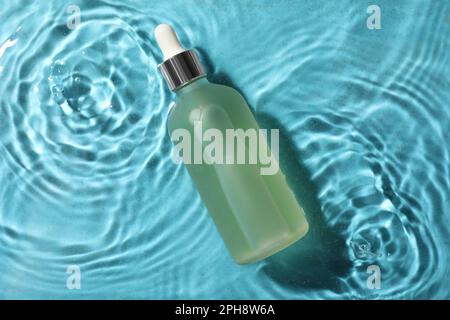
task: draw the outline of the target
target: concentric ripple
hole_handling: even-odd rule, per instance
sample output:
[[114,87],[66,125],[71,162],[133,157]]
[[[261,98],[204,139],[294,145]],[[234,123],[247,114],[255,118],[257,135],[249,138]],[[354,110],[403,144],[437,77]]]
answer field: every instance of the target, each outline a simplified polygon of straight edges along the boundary
[[[4,4],[0,16],[0,274],[0,298],[265,298],[269,299],[358,298],[449,298],[450,274],[449,269],[450,121],[449,100],[450,42],[449,3],[424,3],[377,1],[382,11],[382,30],[366,29],[367,7],[354,1],[229,1],[196,0],[158,1],[21,1]],[[262,127],[280,128],[280,161],[293,191],[305,209],[311,228],[307,237],[290,248],[256,265],[238,266],[231,261],[185,169],[170,160],[171,148],[165,125],[172,96],[156,69],[161,58],[151,32],[161,21],[173,24],[185,46],[197,47],[213,81],[237,87],[247,99]],[[80,291],[66,288],[68,266],[79,266],[83,278]],[[370,288],[371,265],[379,268],[381,288]],[[73,27],[69,5],[80,8],[80,23]]]

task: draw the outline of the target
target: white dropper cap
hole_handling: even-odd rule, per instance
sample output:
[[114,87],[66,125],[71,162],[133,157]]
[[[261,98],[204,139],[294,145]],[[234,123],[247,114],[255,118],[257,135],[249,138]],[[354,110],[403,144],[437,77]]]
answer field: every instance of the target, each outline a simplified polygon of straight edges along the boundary
[[171,58],[176,55],[182,52],[186,51],[181,45],[179,41],[175,32],[171,26],[167,24],[160,24],[155,28],[154,33],[157,42],[164,56],[164,61]]
[[156,40],[163,54],[164,61],[157,66],[172,91],[189,83],[194,79],[202,77],[206,75],[203,67],[194,49],[186,50],[182,47],[172,27],[166,24],[160,24],[155,28],[154,32]]

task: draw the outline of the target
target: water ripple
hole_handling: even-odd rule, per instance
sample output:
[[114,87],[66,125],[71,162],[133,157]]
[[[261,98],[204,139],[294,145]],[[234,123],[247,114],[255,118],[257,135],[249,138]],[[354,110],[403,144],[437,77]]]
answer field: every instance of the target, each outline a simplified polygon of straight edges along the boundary
[[[448,2],[421,3],[377,1],[382,10],[382,30],[366,29],[367,8],[360,3],[286,0],[280,2],[248,0],[236,2],[208,0],[157,2],[72,1],[29,1],[18,1],[4,6],[1,11],[0,42],[0,298],[9,298],[245,298],[279,299],[364,298],[448,298],[450,237],[448,199],[450,193],[449,102],[450,26],[444,14],[450,11]],[[161,21],[173,24],[186,47],[197,47],[213,81],[240,88],[262,126],[280,129],[281,162],[289,183],[308,216],[312,228],[306,238],[286,250],[256,265],[238,266],[231,261],[185,169],[170,160],[171,148],[165,125],[172,96],[155,68],[161,57],[152,36],[152,30]],[[79,265],[82,272],[82,291],[66,289],[68,265]],[[381,269],[381,289],[368,289],[368,266],[375,265]],[[80,6],[81,23],[72,30],[67,24],[69,4]]]

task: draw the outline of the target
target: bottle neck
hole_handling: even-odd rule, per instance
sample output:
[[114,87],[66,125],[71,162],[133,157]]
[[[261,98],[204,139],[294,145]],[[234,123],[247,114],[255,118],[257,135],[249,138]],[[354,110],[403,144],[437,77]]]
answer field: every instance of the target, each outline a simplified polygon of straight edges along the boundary
[[177,97],[181,97],[197,89],[197,88],[209,83],[208,78],[207,80],[206,75],[199,76],[201,77],[196,78],[173,91],[176,93]]

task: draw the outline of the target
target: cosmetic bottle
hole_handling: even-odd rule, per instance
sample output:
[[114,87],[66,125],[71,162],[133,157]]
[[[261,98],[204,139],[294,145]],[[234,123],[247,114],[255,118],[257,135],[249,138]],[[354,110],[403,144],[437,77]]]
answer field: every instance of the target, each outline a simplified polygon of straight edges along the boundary
[[[240,93],[230,87],[209,82],[204,69],[194,49],[186,50],[181,46],[173,29],[168,24],[161,24],[155,30],[155,37],[164,57],[164,61],[159,65],[159,69],[171,90],[175,93],[176,101],[169,114],[167,126],[170,136],[194,183],[228,250],[235,261],[241,264],[259,261],[283,249],[307,234],[308,226],[303,210],[296,200],[278,164],[276,157],[269,148],[266,136],[260,129],[248,105]],[[264,159],[262,155],[269,155],[270,165]]]

